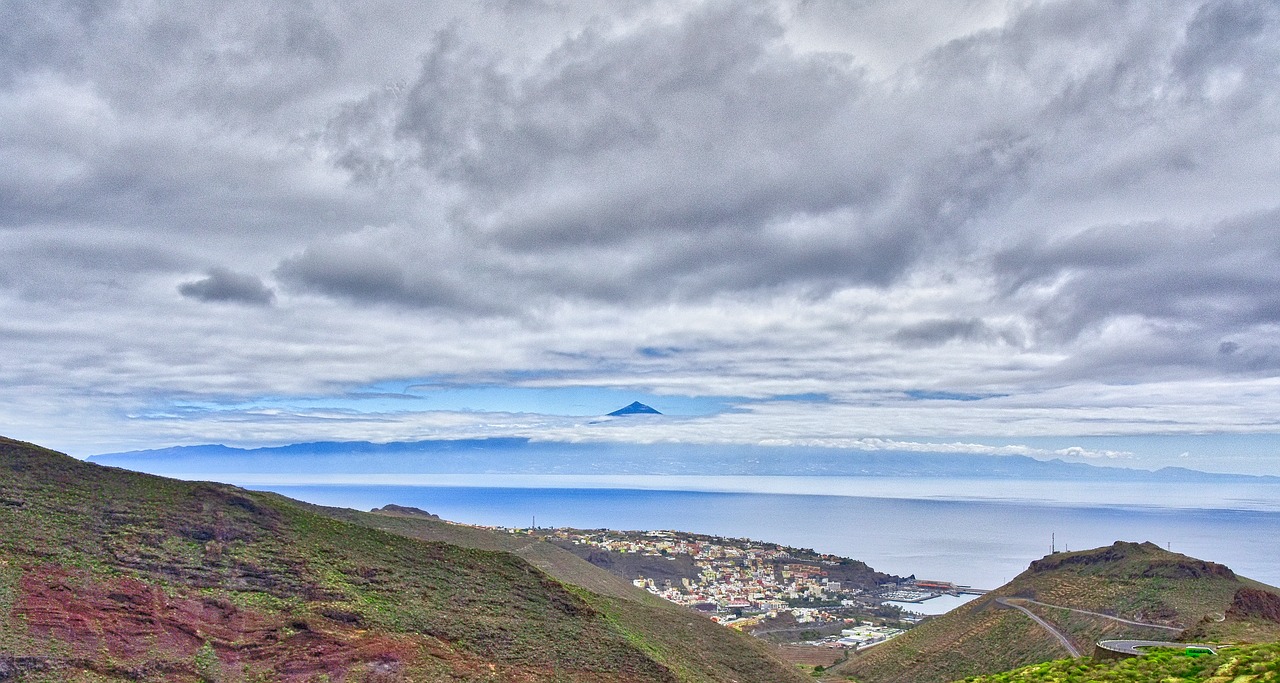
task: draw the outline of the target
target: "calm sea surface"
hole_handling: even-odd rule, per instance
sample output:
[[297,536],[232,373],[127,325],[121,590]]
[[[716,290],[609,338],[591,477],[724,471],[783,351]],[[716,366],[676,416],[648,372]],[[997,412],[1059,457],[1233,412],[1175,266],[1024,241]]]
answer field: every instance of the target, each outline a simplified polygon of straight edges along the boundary
[[1116,540],[1149,541],[1189,555],[1226,564],[1241,574],[1280,586],[1280,484],[1102,484],[1087,482],[898,479],[875,477],[677,477],[574,475],[420,475],[398,480],[361,478],[357,475],[313,477],[220,474],[216,479],[326,505],[367,509],[393,503],[418,507],[457,522],[515,527],[536,525],[637,530],[672,529],[777,542],[857,558],[882,571],[989,588],[1005,583],[1050,550],[1051,535],[1060,549],[1082,549],[1110,544]]

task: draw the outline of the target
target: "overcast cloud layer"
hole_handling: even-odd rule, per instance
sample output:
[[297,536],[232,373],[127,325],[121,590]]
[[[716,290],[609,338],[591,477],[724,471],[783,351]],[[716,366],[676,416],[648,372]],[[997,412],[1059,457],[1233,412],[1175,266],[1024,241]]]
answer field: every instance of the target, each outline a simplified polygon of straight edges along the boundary
[[[81,453],[210,441],[250,445],[331,438],[379,440],[505,434],[560,438],[875,444],[923,438],[1073,436],[1280,432],[1280,6],[1270,0],[1135,2],[860,1],[652,2],[26,2],[0,4],[0,414],[4,433]],[[456,386],[605,387],[651,395],[720,397],[735,409],[689,419],[600,425],[530,412],[440,410],[411,390],[393,407],[374,388],[397,382]],[[1280,445],[1250,469],[1280,472]]]

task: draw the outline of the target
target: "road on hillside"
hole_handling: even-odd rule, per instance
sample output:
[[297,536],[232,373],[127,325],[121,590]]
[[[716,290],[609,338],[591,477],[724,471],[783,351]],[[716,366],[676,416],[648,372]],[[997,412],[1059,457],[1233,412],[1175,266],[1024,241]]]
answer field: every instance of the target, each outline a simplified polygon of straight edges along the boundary
[[1068,650],[1072,657],[1078,658],[1083,655],[1075,646],[1066,635],[1061,632],[1052,624],[1020,605],[1012,602],[1007,598],[1000,597],[995,600],[999,605],[1017,610],[1025,614],[1052,635]]
[[1183,628],[1130,620],[1102,613],[1050,604],[1024,598],[1012,598],[1018,602],[1034,604],[1046,607],[1066,610],[1070,611],[1104,618],[1121,623],[1131,625],[1177,632],[1181,632]]
[[1105,640],[1098,643],[1099,647],[1115,652],[1133,655],[1142,655],[1147,654],[1138,648],[1160,647],[1177,648],[1186,648],[1193,647],[1206,649],[1216,654],[1217,650],[1215,645],[1142,640]]

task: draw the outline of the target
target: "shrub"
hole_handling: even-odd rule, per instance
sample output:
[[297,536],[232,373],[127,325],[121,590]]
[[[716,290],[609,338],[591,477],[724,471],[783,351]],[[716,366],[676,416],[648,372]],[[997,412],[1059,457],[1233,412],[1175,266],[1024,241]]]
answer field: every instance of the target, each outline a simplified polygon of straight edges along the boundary
[[206,683],[219,683],[222,679],[222,666],[210,642],[206,641],[196,652],[194,658],[194,665],[197,676]]

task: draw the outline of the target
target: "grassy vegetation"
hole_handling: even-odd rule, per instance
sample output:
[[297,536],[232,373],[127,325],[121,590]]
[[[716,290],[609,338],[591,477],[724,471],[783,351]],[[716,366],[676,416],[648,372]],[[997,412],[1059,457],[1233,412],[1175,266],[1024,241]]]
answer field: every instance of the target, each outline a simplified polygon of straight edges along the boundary
[[1110,613],[1138,620],[1188,627],[1208,614],[1224,610],[1240,586],[1261,584],[1237,576],[1224,566],[1164,550],[1152,544],[1118,543],[1107,548],[1051,555],[1036,562],[1015,580],[1021,592],[1042,602]]
[[1102,681],[1121,683],[1261,683],[1280,680],[1280,644],[1224,648],[1219,654],[1196,657],[1185,656],[1180,650],[1157,650],[1143,657],[1109,662],[1094,662],[1090,660],[1058,660],[998,674],[965,678],[965,683],[1068,683]]
[[562,583],[514,554],[499,551],[503,542],[477,540],[469,547],[422,539],[411,524],[367,513],[327,514],[282,497],[218,484],[182,482],[93,465],[26,444],[0,439],[0,638],[0,655],[23,659],[20,680],[311,681],[553,680],[578,681],[787,681],[798,674],[746,638],[675,607],[598,594]]
[[346,509],[317,506],[307,506],[320,514],[350,521],[357,524],[423,540],[441,542],[462,547],[508,552],[519,556],[561,582],[585,588],[592,592],[658,606],[668,606],[667,602],[646,591],[637,588],[628,581],[600,568],[553,544],[521,534],[500,533],[451,523],[421,515],[383,512],[369,513]]
[[1240,618],[1229,615],[1225,619],[1207,618],[1184,633],[1181,640],[1185,642],[1226,643],[1264,643],[1280,641],[1280,624],[1273,621],[1248,618]]
[[[579,595],[604,614],[614,627],[630,636],[631,642],[671,669],[683,681],[757,680],[782,682],[802,679],[790,665],[783,664],[781,670],[774,664],[778,661],[767,644],[728,628],[705,629],[708,620],[690,611],[663,606],[645,605],[579,590]],[[703,654],[695,660],[683,654],[690,648]]]
[[[332,508],[319,508],[321,513],[410,537],[445,542],[464,547],[506,551],[518,555],[562,582],[575,587],[573,592],[602,613],[614,628],[625,635],[629,642],[676,673],[681,680],[694,681],[735,680],[744,675],[749,679],[770,680],[779,674],[776,659],[763,644],[729,629],[708,627],[705,619],[684,609],[673,609],[669,603],[555,545],[526,535],[502,533],[462,526],[411,514],[368,513]],[[687,657],[689,651],[703,653],[695,662]]]
[[1023,607],[1052,623],[1068,636],[1081,653],[1090,653],[1098,641],[1108,639],[1166,640],[1179,634],[1161,629],[1139,627],[1096,616],[1057,607],[1049,607],[1032,603],[1021,603]]

